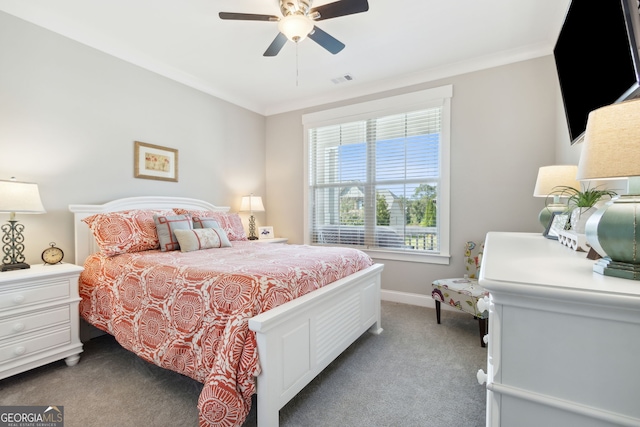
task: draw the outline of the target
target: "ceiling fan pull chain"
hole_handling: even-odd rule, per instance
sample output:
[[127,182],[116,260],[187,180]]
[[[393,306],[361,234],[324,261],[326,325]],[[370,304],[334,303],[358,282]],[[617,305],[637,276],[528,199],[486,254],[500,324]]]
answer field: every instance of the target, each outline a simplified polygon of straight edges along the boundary
[[299,43],[295,43],[296,49],[296,87],[298,87],[299,79],[299,66],[298,51],[298,47]]

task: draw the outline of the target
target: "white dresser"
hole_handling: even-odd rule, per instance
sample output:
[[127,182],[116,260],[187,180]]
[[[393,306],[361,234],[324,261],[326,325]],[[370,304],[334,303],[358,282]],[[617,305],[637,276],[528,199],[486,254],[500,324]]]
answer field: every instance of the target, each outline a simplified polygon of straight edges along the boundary
[[490,291],[487,387],[487,426],[517,427],[616,426],[640,426],[640,282],[604,276],[591,272],[594,261],[586,259],[586,252],[576,252],[539,234],[491,232],[487,235],[482,266],[479,278],[480,284]]
[[60,264],[56,265],[33,265],[30,269],[0,272],[0,379],[64,358],[68,366],[76,365],[83,348],[79,338],[79,306],[78,280],[83,268],[72,264]]

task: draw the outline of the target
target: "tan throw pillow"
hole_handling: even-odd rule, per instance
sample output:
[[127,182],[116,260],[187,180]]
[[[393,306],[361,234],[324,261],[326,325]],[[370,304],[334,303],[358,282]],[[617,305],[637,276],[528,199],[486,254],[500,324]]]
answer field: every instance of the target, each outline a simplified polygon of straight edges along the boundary
[[182,230],[178,229],[174,230],[175,235],[179,243],[181,252],[188,252],[197,250],[214,248],[231,247],[231,244],[224,230],[217,228],[198,228],[200,229]]

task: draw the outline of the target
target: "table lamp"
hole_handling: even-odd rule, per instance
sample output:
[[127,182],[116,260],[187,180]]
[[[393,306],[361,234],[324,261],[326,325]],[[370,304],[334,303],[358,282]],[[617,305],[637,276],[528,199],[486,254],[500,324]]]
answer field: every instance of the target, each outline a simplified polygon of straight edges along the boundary
[[10,180],[0,180],[0,212],[7,212],[10,214],[8,222],[0,227],[4,234],[2,238],[3,245],[2,254],[3,254],[1,271],[31,268],[25,261],[24,253],[24,226],[15,219],[15,213],[22,213],[37,214],[46,212],[42,204],[39,193],[37,184],[33,183],[15,181],[15,177]]
[[253,214],[255,212],[261,212],[265,211],[262,201],[261,196],[254,196],[252,193],[251,195],[242,197],[240,210],[250,212],[249,225],[249,233],[248,240],[257,240],[258,236],[256,235],[255,224],[255,218]]
[[640,232],[640,100],[632,100],[603,107],[589,113],[577,174],[577,180],[613,179],[628,178],[626,194],[614,199],[598,210],[587,222],[585,229],[587,240],[591,245],[603,258],[594,265],[594,271],[606,275],[635,280],[640,280],[640,253],[638,253],[638,239]]
[[576,178],[577,169],[577,165],[553,165],[540,167],[538,173],[533,195],[536,197],[553,197],[552,203],[546,205],[540,212],[538,218],[542,226],[546,229],[552,216],[552,212],[563,212],[568,209],[568,205],[561,202],[558,187],[570,187],[580,190],[580,184]]

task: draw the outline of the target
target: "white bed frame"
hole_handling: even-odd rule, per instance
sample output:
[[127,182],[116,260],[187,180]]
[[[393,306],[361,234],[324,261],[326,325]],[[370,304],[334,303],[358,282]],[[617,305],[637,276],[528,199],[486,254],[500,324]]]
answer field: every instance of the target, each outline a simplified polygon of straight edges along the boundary
[[[279,410],[352,343],[367,330],[375,334],[381,334],[380,296],[382,264],[375,265],[250,319],[249,328],[256,333],[259,358],[262,371],[257,380],[257,410],[259,427],[277,427],[279,423]],[[100,205],[70,205],[69,210],[74,213],[75,245],[75,264],[82,265],[88,256],[98,250],[88,226],[81,220],[94,214],[131,209],[163,209],[180,208],[196,210],[228,211],[229,207],[218,207],[204,201],[190,198],[149,196],[119,199]]]

